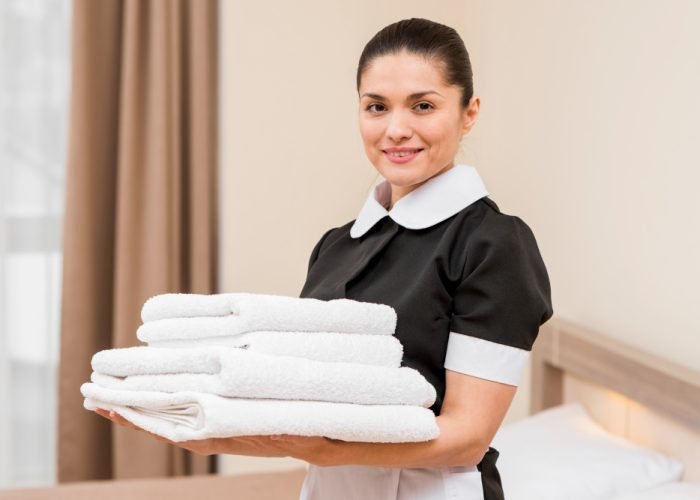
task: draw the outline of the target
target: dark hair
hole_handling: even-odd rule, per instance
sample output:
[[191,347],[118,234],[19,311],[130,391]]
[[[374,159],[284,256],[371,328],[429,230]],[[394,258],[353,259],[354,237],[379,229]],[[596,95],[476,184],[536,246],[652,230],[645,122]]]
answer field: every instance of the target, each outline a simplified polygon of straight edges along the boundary
[[396,54],[402,50],[406,50],[411,53],[423,56],[428,59],[438,62],[443,69],[443,75],[447,84],[462,87],[461,107],[466,107],[473,95],[473,84],[471,63],[464,42],[456,31],[450,27],[424,18],[410,18],[393,23],[385,27],[375,34],[365,46],[359,60],[356,79],[356,83],[358,94],[362,74],[373,59],[388,54]]

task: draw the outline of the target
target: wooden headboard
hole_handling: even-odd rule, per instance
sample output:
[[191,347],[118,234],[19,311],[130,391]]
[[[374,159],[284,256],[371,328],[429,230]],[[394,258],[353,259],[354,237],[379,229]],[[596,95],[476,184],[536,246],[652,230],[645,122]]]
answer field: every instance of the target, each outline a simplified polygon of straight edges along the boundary
[[532,353],[531,390],[531,413],[572,401],[580,401],[596,421],[609,431],[642,446],[654,449],[680,460],[685,466],[684,480],[700,482],[700,372],[682,366],[555,316],[542,326]]

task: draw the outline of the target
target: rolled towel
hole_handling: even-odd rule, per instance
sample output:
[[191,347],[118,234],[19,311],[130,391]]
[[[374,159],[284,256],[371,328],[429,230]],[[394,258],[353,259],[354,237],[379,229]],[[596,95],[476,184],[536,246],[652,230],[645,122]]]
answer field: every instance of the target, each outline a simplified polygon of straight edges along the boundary
[[230,398],[211,394],[187,391],[172,393],[116,390],[101,387],[93,383],[84,383],[79,390],[85,398],[84,407],[89,410],[99,408],[113,410],[143,429],[174,441],[196,440],[221,437],[282,434],[309,436],[321,436],[348,441],[373,442],[414,442],[431,440],[439,436],[440,431],[433,412],[427,408],[399,405],[364,405],[310,401],[296,401]]
[[[206,295],[174,293],[158,295],[148,299],[142,307],[141,316],[144,323],[177,318],[226,317],[230,320],[221,324],[220,329],[225,327],[226,333],[233,334],[259,330],[288,331],[330,331],[344,333],[394,334],[397,318],[395,310],[390,306],[383,304],[364,302],[344,298],[325,301],[313,298],[302,298],[279,295],[244,293],[227,293]],[[184,338],[164,335],[160,338]]]
[[91,381],[105,387],[122,390],[167,392],[196,391],[233,397],[296,400],[309,400],[363,404],[411,405],[429,407],[435,402],[436,390],[417,369],[409,367],[392,368],[351,363],[324,362],[294,357],[258,353],[239,348],[203,347],[189,349],[171,348],[154,348],[142,346],[99,351],[92,358],[93,373]]
[[235,335],[206,337],[190,340],[157,340],[148,342],[148,347],[188,348],[206,346],[237,347],[248,346],[248,350],[261,353],[296,357],[331,362],[347,362],[390,367],[400,367],[403,355],[403,346],[396,336],[382,335],[351,334],[328,332],[289,332],[257,331]]

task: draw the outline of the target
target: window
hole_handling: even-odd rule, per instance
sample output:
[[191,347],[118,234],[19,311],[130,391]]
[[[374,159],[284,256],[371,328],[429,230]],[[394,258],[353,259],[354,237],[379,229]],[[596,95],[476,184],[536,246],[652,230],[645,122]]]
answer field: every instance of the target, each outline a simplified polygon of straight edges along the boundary
[[0,5],[0,406],[0,483],[1,488],[55,484],[56,468],[57,376],[59,344],[61,269],[61,237],[68,121],[70,65],[70,0],[1,0]]

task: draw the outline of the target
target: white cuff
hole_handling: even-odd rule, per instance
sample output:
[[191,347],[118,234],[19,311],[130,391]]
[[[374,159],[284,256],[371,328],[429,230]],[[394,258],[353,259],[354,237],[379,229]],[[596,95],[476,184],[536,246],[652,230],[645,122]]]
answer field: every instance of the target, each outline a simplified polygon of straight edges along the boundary
[[448,369],[469,375],[510,385],[518,386],[529,357],[530,351],[486,340],[455,332],[450,332],[444,366]]

